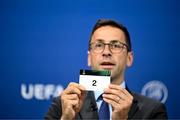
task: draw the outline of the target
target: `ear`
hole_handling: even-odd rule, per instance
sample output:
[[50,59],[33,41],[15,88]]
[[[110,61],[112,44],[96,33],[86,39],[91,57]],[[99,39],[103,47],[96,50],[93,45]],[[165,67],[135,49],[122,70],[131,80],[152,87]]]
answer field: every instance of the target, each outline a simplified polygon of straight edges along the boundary
[[88,61],[88,66],[91,67],[91,56],[89,50],[88,52],[88,59],[87,63]]
[[134,58],[132,50],[131,52],[128,52],[127,59],[127,63],[126,63],[128,67],[132,66]]

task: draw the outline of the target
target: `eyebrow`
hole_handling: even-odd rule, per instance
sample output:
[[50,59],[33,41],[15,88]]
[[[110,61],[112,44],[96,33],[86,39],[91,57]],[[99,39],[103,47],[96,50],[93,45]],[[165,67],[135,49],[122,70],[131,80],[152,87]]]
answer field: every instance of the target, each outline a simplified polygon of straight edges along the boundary
[[[97,39],[96,42],[105,42],[105,40],[101,39]],[[115,42],[120,42],[123,43],[121,41],[117,40],[111,40],[110,43]]]
[[118,42],[123,43],[121,41],[117,40],[112,40],[109,42]]
[[95,40],[98,42],[104,42],[106,40],[100,39]]

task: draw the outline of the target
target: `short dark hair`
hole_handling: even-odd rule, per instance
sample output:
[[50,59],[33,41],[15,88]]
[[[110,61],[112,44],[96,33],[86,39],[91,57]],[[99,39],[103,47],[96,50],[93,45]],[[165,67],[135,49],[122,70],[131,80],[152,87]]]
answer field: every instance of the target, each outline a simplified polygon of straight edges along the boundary
[[119,23],[111,19],[99,19],[94,26],[92,30],[89,42],[89,48],[90,50],[90,45],[92,36],[97,29],[104,26],[110,26],[118,28],[123,31],[126,38],[126,43],[128,47],[127,50],[128,48],[128,52],[131,51],[132,51],[131,42],[129,33],[126,27]]

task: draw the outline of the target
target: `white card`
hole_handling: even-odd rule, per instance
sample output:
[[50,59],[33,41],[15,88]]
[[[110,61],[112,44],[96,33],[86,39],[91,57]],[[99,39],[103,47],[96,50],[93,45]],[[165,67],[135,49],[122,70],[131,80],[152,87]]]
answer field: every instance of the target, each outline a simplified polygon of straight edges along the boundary
[[110,83],[110,76],[105,76],[91,75],[80,75],[79,80],[79,84],[83,85],[86,89],[86,90],[91,91],[102,91],[106,88],[108,88],[108,86]]

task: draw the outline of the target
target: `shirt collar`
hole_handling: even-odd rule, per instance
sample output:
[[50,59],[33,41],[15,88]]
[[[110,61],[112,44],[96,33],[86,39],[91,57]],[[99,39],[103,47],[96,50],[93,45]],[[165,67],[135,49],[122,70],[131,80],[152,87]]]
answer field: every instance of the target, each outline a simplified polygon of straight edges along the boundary
[[[104,92],[102,91],[94,91],[95,99],[96,100],[97,100],[99,96]],[[125,88],[125,84],[126,84],[124,80],[120,85],[122,88]]]

